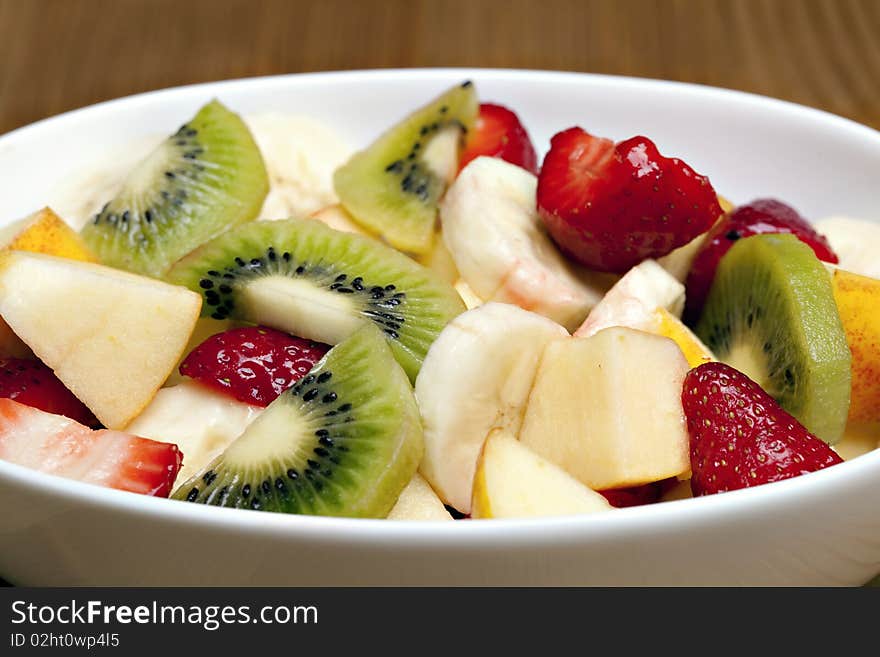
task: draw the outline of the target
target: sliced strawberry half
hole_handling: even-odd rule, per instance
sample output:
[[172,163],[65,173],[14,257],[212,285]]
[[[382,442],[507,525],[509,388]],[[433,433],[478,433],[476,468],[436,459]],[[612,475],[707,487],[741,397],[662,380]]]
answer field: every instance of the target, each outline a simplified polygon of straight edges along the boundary
[[615,144],[609,140],[593,136],[577,126],[554,135],[540,171],[537,192],[538,211],[551,236],[562,251],[582,265],[595,270],[622,273],[645,259],[663,256],[709,229],[722,212],[716,194],[707,177],[698,174],[680,159],[663,157],[649,138],[638,136]]
[[690,440],[692,474],[691,485],[695,497],[770,483],[826,468],[843,461],[824,441],[812,434],[794,418],[783,410],[758,384],[739,371],[723,363],[713,362],[696,367],[687,374],[683,386],[682,399]]
[[0,364],[0,398],[8,398],[47,412],[66,416],[82,424],[92,427],[101,426],[91,411],[57,378],[52,370],[40,361],[23,359],[1,359]]
[[116,431],[106,430],[93,430],[67,417],[49,413],[5,398],[0,400],[0,459],[40,471],[88,483],[153,496],[168,497],[181,466],[183,456],[176,445],[151,440]]
[[471,160],[481,156],[497,157],[537,174],[538,165],[536,152],[528,134],[517,115],[509,109],[500,105],[484,103],[480,105],[480,111],[474,128],[470,133],[460,160],[459,170],[463,169]]
[[280,331],[263,327],[245,327],[232,329],[210,337],[198,346],[188,355],[179,368],[180,373],[246,403],[262,406],[267,406],[294,383],[308,373],[312,368],[330,349],[329,345],[299,338]]
[[711,229],[693,262],[686,281],[686,299],[685,320],[692,325],[697,321],[713,282],[718,263],[736,241],[756,234],[773,233],[791,233],[812,248],[818,259],[835,264],[839,261],[826,238],[820,234],[792,207],[776,199],[760,199],[737,208],[723,218]]

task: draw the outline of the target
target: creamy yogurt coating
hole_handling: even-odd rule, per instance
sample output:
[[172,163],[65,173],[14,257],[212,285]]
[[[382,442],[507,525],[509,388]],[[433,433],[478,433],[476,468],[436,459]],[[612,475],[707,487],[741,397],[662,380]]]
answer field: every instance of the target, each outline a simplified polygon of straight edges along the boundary
[[[270,182],[270,190],[258,219],[277,219],[306,215],[338,202],[333,186],[332,177],[334,170],[348,159],[353,152],[349,144],[333,129],[317,119],[302,115],[277,112],[265,112],[244,117],[264,158]],[[104,203],[116,195],[130,170],[164,140],[168,135],[151,135],[136,139],[124,147],[109,153],[99,161],[66,180],[51,196],[49,205],[72,226],[78,230],[100,210]]]

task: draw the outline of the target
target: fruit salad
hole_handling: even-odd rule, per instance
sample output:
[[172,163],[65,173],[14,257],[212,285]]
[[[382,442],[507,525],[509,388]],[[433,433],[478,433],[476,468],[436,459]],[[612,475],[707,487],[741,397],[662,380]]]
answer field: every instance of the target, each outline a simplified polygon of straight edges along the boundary
[[877,448],[880,441],[880,312],[880,224],[841,216],[808,222],[788,199],[725,199],[699,164],[665,152],[661,135],[635,135],[620,141],[590,133],[590,126],[559,126],[542,158],[515,109],[480,97],[474,84],[463,81],[390,124],[373,142],[353,151],[327,127],[308,117],[241,117],[213,98],[139,160],[68,182],[80,198],[40,209],[0,231],[0,459],[54,475],[172,501],[266,512],[407,520],[481,519],[591,514],[762,485],[835,466]]

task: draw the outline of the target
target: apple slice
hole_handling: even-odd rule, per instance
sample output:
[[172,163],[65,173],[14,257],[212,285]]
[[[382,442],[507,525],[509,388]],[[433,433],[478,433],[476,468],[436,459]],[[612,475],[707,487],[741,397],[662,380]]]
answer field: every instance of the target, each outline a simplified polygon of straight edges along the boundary
[[[30,215],[12,223],[0,230],[0,250],[18,250],[42,253],[84,261],[95,262],[95,257],[88,249],[78,233],[74,230],[50,208],[46,207]],[[4,321],[0,318],[0,358],[33,358],[33,354]]]
[[402,492],[395,505],[389,513],[386,519],[411,521],[418,520],[439,520],[443,521],[454,520],[437,495],[425,479],[416,473],[410,482]]
[[681,349],[670,339],[628,328],[612,327],[601,331],[592,337],[563,339],[549,343],[545,349],[529,399],[519,439],[526,445],[564,469],[593,490],[623,488],[683,475],[690,471],[689,442],[681,401],[683,380],[689,368]]
[[110,429],[123,429],[150,401],[174,368],[191,334],[200,311],[202,297],[185,288],[99,265],[20,251],[11,251],[0,256],[0,314],[12,329],[78,398]]
[[87,247],[79,234],[75,231],[51,209],[46,207],[26,217],[12,223],[0,230],[0,245],[3,249],[35,252],[89,262],[97,262],[96,258]]
[[473,518],[508,518],[584,514],[608,511],[613,509],[605,497],[585,486],[561,469],[525,446],[507,431],[497,429],[492,431],[485,441],[476,471],[471,509]]
[[835,300],[851,354],[851,370],[852,374],[851,397],[848,415],[848,422],[871,422],[880,421],[880,280],[859,275],[836,267],[832,272],[832,287]]

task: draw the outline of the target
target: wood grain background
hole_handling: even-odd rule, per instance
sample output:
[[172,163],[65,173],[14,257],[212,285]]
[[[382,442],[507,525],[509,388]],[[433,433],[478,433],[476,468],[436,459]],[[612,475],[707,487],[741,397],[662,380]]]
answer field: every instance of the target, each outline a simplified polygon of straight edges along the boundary
[[122,95],[181,84],[236,77],[334,69],[425,66],[480,66],[574,70],[670,79],[729,87],[770,95],[825,109],[880,128],[880,0],[266,0],[0,0],[0,132],[70,109]]

